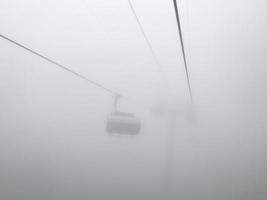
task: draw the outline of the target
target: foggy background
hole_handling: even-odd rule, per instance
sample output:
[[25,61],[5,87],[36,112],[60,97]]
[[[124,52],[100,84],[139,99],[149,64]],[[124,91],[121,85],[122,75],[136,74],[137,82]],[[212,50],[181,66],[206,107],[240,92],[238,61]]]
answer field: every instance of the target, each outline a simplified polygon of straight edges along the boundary
[[[142,120],[142,129],[139,135],[133,136],[108,134],[105,129],[107,115],[113,111],[113,99],[111,95],[0,38],[0,41],[0,186],[0,200],[86,200],[121,200],[177,199],[186,200],[265,200],[267,196],[266,188],[267,152],[266,122],[267,108],[266,73],[267,52],[266,33],[267,1],[260,0],[179,0],[178,4],[182,25],[195,106],[195,118],[188,118],[186,114],[190,104],[186,79],[172,0],[131,0],[162,67],[157,66],[126,0],[109,1],[99,0],[0,0],[0,33],[5,35],[63,64],[93,80],[128,97],[119,101],[119,110],[133,113]],[[163,110],[162,112],[152,112],[151,108]]]

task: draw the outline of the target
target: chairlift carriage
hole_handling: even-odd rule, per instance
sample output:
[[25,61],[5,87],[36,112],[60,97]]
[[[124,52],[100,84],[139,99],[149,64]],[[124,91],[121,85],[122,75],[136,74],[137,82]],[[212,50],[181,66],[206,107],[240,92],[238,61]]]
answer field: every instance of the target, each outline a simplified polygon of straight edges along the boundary
[[108,116],[106,130],[110,133],[129,134],[138,134],[141,128],[141,124],[139,119],[137,119],[134,115],[130,113],[118,112],[113,112]]
[[114,105],[115,111],[108,115],[106,129],[106,131],[110,133],[127,134],[134,135],[139,133],[141,128],[141,121],[132,114],[130,113],[122,112],[118,112],[117,109],[117,103],[119,96],[115,96],[115,100]]

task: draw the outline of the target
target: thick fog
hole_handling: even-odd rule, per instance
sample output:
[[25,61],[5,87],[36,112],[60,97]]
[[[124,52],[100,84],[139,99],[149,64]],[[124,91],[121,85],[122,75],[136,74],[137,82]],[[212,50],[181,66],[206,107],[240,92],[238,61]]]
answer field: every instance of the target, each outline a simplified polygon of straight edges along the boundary
[[107,1],[102,0],[0,0],[0,33],[42,54],[123,96],[118,102],[118,110],[134,114],[142,122],[141,132],[135,135],[107,133],[106,128],[107,116],[114,111],[112,94],[99,88],[21,48],[1,38],[0,45],[0,200],[9,200],[166,200],[170,199],[191,200],[265,200],[267,196],[267,125],[266,121],[267,113],[266,67],[267,59],[267,2],[263,0],[179,0],[178,3],[194,103],[192,107],[189,94],[183,58],[172,0],[130,0],[137,14],[160,64],[154,58],[131,9],[128,0]]

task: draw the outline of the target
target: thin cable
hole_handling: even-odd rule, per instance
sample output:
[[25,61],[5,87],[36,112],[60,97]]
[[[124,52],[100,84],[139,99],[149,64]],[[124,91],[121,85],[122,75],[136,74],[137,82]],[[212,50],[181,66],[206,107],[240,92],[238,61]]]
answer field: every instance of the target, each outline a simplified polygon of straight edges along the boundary
[[192,93],[190,80],[188,68],[186,57],[186,55],[184,45],[182,30],[180,21],[179,13],[177,4],[177,0],[173,0],[174,7],[175,11],[175,13],[177,24],[180,40],[183,56],[183,59],[186,73],[188,88],[190,96],[191,103],[193,103],[193,95]]
[[132,3],[131,4],[131,0],[128,0],[129,5],[134,16],[137,22],[140,29],[145,40],[146,41],[149,48],[154,59],[158,65],[160,65],[159,61],[153,48],[152,45],[149,40],[144,29],[138,16]]
[[145,109],[150,110],[148,105],[146,105],[131,98],[123,95],[113,90],[111,90],[100,84],[92,80],[91,80],[84,76],[78,73],[63,65],[58,63],[47,57],[42,55],[39,53],[17,42],[1,34],[0,33],[0,37],[5,40],[6,40],[27,51],[45,60],[48,62],[53,64],[66,71],[71,73],[76,76],[86,81],[91,84],[96,86],[101,89],[106,91],[111,94],[112,94],[113,97],[117,97],[118,96],[127,100],[131,102],[139,107],[143,107]]
[[64,70],[88,82],[93,85],[110,93],[115,96],[119,95],[120,96],[122,95],[118,93],[117,92],[110,89],[86,77],[70,69],[70,68],[63,65],[35,51],[13,40],[1,34],[0,33],[0,37],[3,39],[8,41],[25,50],[45,60],[50,63],[51,63]]
[[167,78],[166,78],[162,69],[163,67],[160,62],[154,50],[150,41],[147,36],[143,26],[139,18],[131,1],[132,0],[128,0],[128,3],[131,10],[134,16],[139,27],[144,39],[146,42],[148,46],[152,56],[160,71],[162,76],[164,76],[164,80],[167,84],[168,89],[171,91],[171,89],[169,85],[168,84]]

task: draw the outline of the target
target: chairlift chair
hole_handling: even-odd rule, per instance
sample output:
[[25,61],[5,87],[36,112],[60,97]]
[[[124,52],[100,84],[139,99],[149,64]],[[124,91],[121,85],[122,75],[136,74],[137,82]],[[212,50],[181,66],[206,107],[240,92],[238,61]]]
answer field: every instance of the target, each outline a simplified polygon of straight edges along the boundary
[[119,112],[118,113],[117,111],[112,113],[108,116],[106,129],[109,133],[128,134],[134,135],[139,133],[141,128],[141,123],[139,119],[137,118],[132,114],[131,113]]

